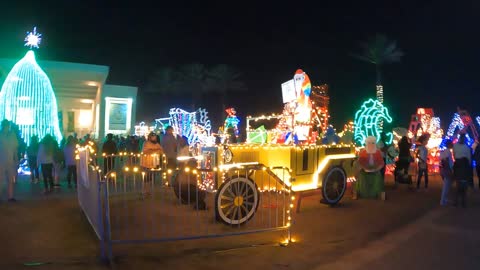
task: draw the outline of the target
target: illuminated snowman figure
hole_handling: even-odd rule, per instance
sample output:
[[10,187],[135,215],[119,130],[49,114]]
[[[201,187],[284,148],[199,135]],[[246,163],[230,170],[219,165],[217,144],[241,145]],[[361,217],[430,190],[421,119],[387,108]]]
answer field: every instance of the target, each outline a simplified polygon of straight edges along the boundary
[[31,136],[36,135],[41,139],[47,134],[51,134],[59,141],[62,137],[59,126],[59,123],[56,98],[49,78],[37,63],[32,48],[37,48],[41,41],[41,34],[37,33],[35,27],[32,32],[28,32],[25,45],[31,48],[22,59],[16,63],[7,76],[0,92],[0,119],[7,119],[18,125],[23,139],[28,144]]

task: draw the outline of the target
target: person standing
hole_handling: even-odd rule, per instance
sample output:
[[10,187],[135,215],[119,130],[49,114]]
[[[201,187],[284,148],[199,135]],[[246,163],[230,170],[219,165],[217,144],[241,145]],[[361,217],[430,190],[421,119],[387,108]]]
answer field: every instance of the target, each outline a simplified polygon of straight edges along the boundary
[[183,136],[179,138],[178,143],[178,156],[190,156],[190,147],[188,142],[188,138],[184,136]]
[[53,173],[54,159],[55,151],[57,147],[57,143],[53,137],[47,133],[40,143],[39,150],[37,157],[37,162],[41,168],[44,184],[44,193],[47,194],[53,191],[54,184]]
[[383,131],[380,135],[379,141],[377,143],[376,147],[381,151],[383,160],[384,160],[384,164],[380,171],[381,175],[383,179],[385,178],[385,174],[387,162],[387,151],[389,146],[388,145],[386,142],[386,136],[384,132]]
[[395,183],[400,182],[411,181],[411,179],[409,179],[409,168],[410,164],[412,161],[412,157],[410,151],[412,145],[409,141],[407,136],[403,136],[399,142],[398,143],[398,151],[399,149],[398,159],[396,162],[395,173],[394,171],[395,177]]
[[[64,153],[62,149],[58,144],[56,140],[54,140],[54,171],[54,188],[59,189],[60,187],[60,177],[64,168],[65,168],[64,159]],[[61,141],[64,141],[63,137]]]
[[176,169],[177,163],[176,159],[177,157],[178,145],[176,136],[173,133],[173,127],[169,126],[168,126],[165,131],[165,135],[163,137],[161,144],[167,159],[167,168],[173,171],[174,170]]
[[67,168],[67,178],[68,188],[72,188],[71,181],[73,177],[74,187],[77,188],[77,176],[76,165],[75,156],[76,144],[75,140],[73,136],[69,136],[66,141],[66,143],[63,149],[65,161],[65,165]]
[[418,138],[420,144],[417,150],[417,154],[416,155],[418,159],[418,169],[417,186],[417,190],[419,190],[422,176],[424,176],[425,186],[425,191],[429,190],[428,189],[428,163],[427,165],[428,157],[428,150],[426,147],[427,144],[429,139],[428,136],[423,135]]
[[153,184],[155,174],[154,174],[153,170],[159,168],[161,164],[161,156],[163,152],[162,147],[158,141],[157,135],[153,131],[148,135],[148,139],[144,143],[142,147],[141,166],[145,174],[144,183],[143,195],[145,196],[150,195],[151,191],[149,187]]
[[27,149],[27,153],[28,163],[30,169],[31,175],[30,173],[32,183],[38,183],[39,181],[39,169],[37,163],[37,156],[39,148],[39,140],[37,135],[33,135],[30,140],[30,144]]
[[3,189],[3,184],[6,180],[8,187],[8,194],[7,194],[9,202],[16,202],[16,199],[14,197],[14,186],[15,178],[17,174],[18,158],[18,141],[15,134],[10,130],[11,126],[8,120],[4,119],[1,123],[0,138],[0,197]]
[[118,152],[117,150],[117,146],[114,140],[113,139],[113,134],[109,133],[106,137],[106,141],[104,143],[102,147],[102,155],[104,155],[104,174],[108,173],[115,168],[115,156]]
[[466,208],[466,194],[468,187],[468,183],[473,180],[473,169],[471,166],[471,149],[465,144],[466,138],[466,134],[461,134],[457,143],[453,147],[453,153],[455,161],[453,169],[454,169],[454,177],[456,182],[457,190],[454,206],[458,206],[459,200],[461,201],[462,207]]
[[478,182],[478,186],[480,191],[480,145],[479,145],[480,143],[478,139],[475,143],[473,157],[474,162],[475,160],[475,166]]
[[11,123],[10,128],[10,132],[14,134],[15,134],[17,142],[17,166],[15,170],[15,178],[14,183],[16,183],[18,176],[18,170],[20,166],[20,164],[23,160],[25,157],[27,145],[21,136],[21,132],[20,131],[19,126],[12,122]]
[[446,206],[448,202],[448,196],[450,188],[452,183],[453,173],[453,160],[452,153],[453,143],[451,140],[447,140],[446,144],[446,148],[440,154],[440,172],[443,182],[441,198],[440,203],[441,206]]

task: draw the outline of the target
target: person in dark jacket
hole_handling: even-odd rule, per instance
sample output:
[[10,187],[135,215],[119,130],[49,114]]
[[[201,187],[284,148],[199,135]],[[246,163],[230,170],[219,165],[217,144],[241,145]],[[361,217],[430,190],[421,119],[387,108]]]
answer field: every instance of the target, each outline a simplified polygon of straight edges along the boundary
[[104,154],[105,155],[104,160],[104,172],[105,174],[109,172],[113,169],[115,168],[115,157],[111,155],[113,155],[117,154],[117,147],[115,141],[113,141],[113,134],[107,134],[107,139],[103,145],[102,150],[102,155]]
[[408,179],[409,175],[409,166],[413,159],[411,155],[410,148],[411,150],[412,145],[409,141],[407,136],[403,136],[399,142],[398,143],[398,147],[399,151],[398,160],[396,161],[396,165],[394,173],[395,175],[395,182],[400,181],[400,182],[404,182]]
[[475,145],[473,156],[473,160],[475,161],[475,167],[478,180],[479,191],[480,189],[480,143],[478,139],[475,143],[476,147]]
[[39,169],[37,165],[37,156],[39,148],[39,140],[37,135],[33,135],[30,140],[30,144],[27,148],[27,156],[31,174],[31,182],[34,183],[38,183],[39,181]]
[[473,169],[471,165],[471,151],[469,147],[465,143],[465,134],[462,134],[459,139],[457,143],[453,148],[454,156],[455,160],[453,168],[454,178],[456,182],[457,190],[454,206],[458,206],[459,200],[461,200],[462,207],[466,208],[466,190],[467,192],[469,182],[473,181]]

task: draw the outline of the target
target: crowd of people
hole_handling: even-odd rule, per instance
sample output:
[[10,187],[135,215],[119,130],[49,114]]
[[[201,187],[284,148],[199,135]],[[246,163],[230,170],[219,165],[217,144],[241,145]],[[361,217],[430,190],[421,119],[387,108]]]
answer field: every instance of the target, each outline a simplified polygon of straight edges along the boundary
[[[146,138],[142,136],[116,136],[109,133],[102,142],[95,142],[88,134],[79,139],[75,133],[67,137],[58,143],[53,136],[47,135],[41,139],[33,135],[27,148],[14,124],[6,120],[1,121],[0,138],[0,194],[2,194],[4,182],[8,185],[7,196],[8,202],[15,202],[14,188],[20,161],[27,156],[32,184],[38,184],[42,177],[45,195],[60,187],[60,181],[65,180],[68,188],[77,188],[77,175],[75,153],[77,145],[91,145],[103,160],[103,169],[105,174],[116,169],[117,153],[122,152],[137,154],[144,153],[137,162],[146,174],[147,181],[153,180],[154,176],[151,171],[161,166],[164,161],[168,169],[175,170],[179,164],[177,160],[177,156],[186,156],[190,154],[187,138],[175,135],[172,126],[167,127],[164,133],[158,134],[151,132]],[[443,182],[440,205],[444,206],[450,204],[448,198],[452,185],[455,184],[456,190],[453,205],[466,207],[467,187],[473,187],[473,170],[476,169],[477,175],[480,175],[480,142],[476,141],[470,148],[466,143],[466,134],[461,134],[457,142],[447,141],[445,149],[441,151],[439,164],[440,172]],[[379,154],[378,169],[380,182],[384,182],[386,164],[395,163],[394,177],[395,181],[395,186],[399,183],[406,183],[414,186],[409,170],[412,163],[416,160],[417,171],[416,190],[421,191],[422,178],[424,183],[424,190],[428,190],[429,178],[429,158],[427,146],[429,139],[428,135],[423,135],[416,139],[415,151],[412,156],[412,143],[407,136],[403,136],[396,146],[387,144],[385,136],[381,136],[376,144],[370,150],[370,155],[378,150]],[[384,195],[382,184],[372,196]],[[370,168],[371,160],[362,166]],[[144,193],[149,195],[148,184]],[[375,138],[369,143],[375,143]],[[161,158],[164,153],[165,161]],[[480,176],[478,182],[480,190]],[[367,189],[363,187],[365,195]],[[360,185],[358,191],[362,192]]]
[[[8,185],[7,198],[9,202],[15,202],[14,189],[20,164],[25,156],[28,161],[31,184],[37,184],[43,179],[44,193],[47,195],[56,189],[61,189],[60,181],[65,181],[68,188],[77,188],[77,173],[75,157],[77,145],[83,146],[89,145],[99,153],[98,157],[103,157],[103,167],[105,174],[116,169],[115,161],[119,158],[114,156],[120,152],[124,152],[136,154],[143,153],[142,157],[138,160],[140,166],[147,174],[146,179],[152,179],[151,169],[159,168],[162,162],[161,155],[165,154],[168,168],[174,170],[177,166],[177,155],[189,155],[189,147],[187,138],[182,136],[174,135],[172,126],[165,128],[165,133],[158,134],[151,132],[146,138],[142,136],[116,136],[108,133],[103,141],[97,142],[92,139],[89,134],[80,139],[75,133],[63,139],[59,142],[52,136],[48,134],[42,139],[35,135],[31,137],[27,148],[14,124],[7,120],[1,121],[0,138],[0,197],[3,192],[3,186]],[[147,189],[145,193],[150,193]]]
[[[429,185],[429,161],[430,156],[427,147],[429,140],[429,134],[424,134],[415,139],[415,147],[408,137],[404,136],[399,140],[397,145],[386,143],[385,136],[380,136],[379,140],[372,136],[366,139],[366,148],[359,152],[358,165],[360,170],[357,175],[357,181],[354,193],[354,198],[380,198],[385,199],[385,194],[383,186],[387,164],[395,164],[393,174],[396,188],[398,184],[407,184],[416,191],[428,191]],[[469,187],[474,188],[474,168],[478,178],[478,189],[480,189],[480,141],[476,141],[471,147],[466,144],[466,134],[460,134],[456,143],[449,140],[445,140],[445,146],[440,153],[438,165],[440,174],[442,178],[442,189],[440,202],[441,207],[449,205],[467,207],[467,191]],[[416,183],[412,180],[412,175],[409,171],[412,163],[416,165]],[[449,200],[451,188],[454,184],[456,188],[453,200]]]
[[[480,142],[477,140],[471,147],[466,144],[466,134],[461,134],[455,144],[450,140],[446,140],[444,149],[440,153],[439,162],[440,174],[442,178],[442,191],[440,201],[440,206],[447,206],[450,202],[449,198],[451,188],[455,183],[456,189],[454,199],[452,202],[454,206],[459,206],[466,207],[466,195],[469,187],[475,188],[473,181],[474,175],[473,170],[476,168],[479,190],[480,188],[480,149]],[[403,136],[398,143],[398,157],[395,163],[395,172],[394,170],[395,183],[404,183],[413,184],[409,170],[410,164],[416,160],[417,169],[416,190],[420,192],[422,179],[424,183],[424,190],[427,191],[429,182],[429,156],[427,146],[429,139],[428,133],[418,138],[413,157],[411,152],[412,144],[407,136]]]

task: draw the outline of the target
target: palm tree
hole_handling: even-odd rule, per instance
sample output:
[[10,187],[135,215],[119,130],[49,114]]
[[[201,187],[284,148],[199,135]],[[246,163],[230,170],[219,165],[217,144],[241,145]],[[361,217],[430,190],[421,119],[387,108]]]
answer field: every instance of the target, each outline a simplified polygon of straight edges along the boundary
[[363,51],[360,55],[355,54],[354,57],[358,59],[375,65],[376,69],[376,96],[380,103],[383,103],[383,96],[382,73],[382,68],[384,64],[392,63],[396,62],[400,62],[401,58],[404,54],[397,46],[396,41],[388,40],[386,36],[380,34],[376,34],[376,36],[368,41],[361,44]]
[[222,113],[225,109],[225,98],[228,92],[232,92],[245,91],[247,88],[244,82],[241,79],[240,81],[241,73],[234,68],[225,64],[218,64],[210,69],[207,73],[207,91],[218,93],[220,98],[220,102],[222,105]]
[[146,92],[164,94],[173,94],[178,92],[179,83],[176,77],[175,70],[170,67],[161,67],[155,71],[150,78],[146,87]]
[[181,93],[190,94],[192,99],[192,110],[195,110],[195,107],[201,99],[207,88],[206,79],[207,72],[205,67],[203,64],[195,63],[180,66],[177,74],[179,90]]

